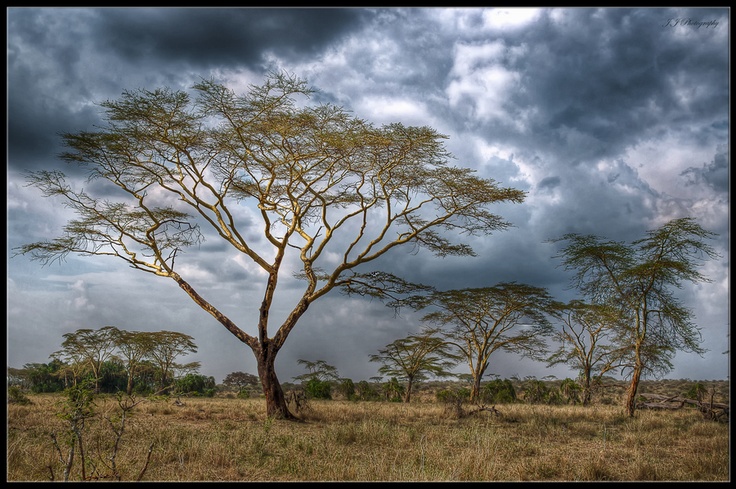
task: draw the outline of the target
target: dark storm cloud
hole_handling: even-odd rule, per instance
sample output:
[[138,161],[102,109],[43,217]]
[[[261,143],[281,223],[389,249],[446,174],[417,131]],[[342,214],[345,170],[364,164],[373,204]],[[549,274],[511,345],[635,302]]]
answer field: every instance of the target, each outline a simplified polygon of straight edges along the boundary
[[62,148],[59,133],[91,129],[93,124],[99,123],[100,109],[94,105],[108,98],[118,98],[124,89],[155,88],[162,85],[184,88],[194,70],[202,76],[214,67],[248,68],[258,71],[266,71],[266,56],[271,55],[289,59],[313,56],[358,27],[372,13],[364,9],[270,9],[248,8],[207,9],[193,8],[12,8],[8,24],[8,115],[8,147],[9,165],[14,168],[34,169],[54,161]]
[[689,168],[682,173],[688,180],[690,184],[699,184],[704,183],[720,193],[728,193],[730,184],[729,177],[729,154],[724,146],[720,148],[718,153],[714,157],[713,161],[705,164],[700,168],[693,167]]
[[537,189],[540,191],[551,190],[559,186],[561,182],[561,178],[556,176],[554,177],[547,177],[541,180],[537,186]]
[[[512,100],[519,107],[533,106],[539,112],[528,131],[536,136],[536,146],[552,146],[564,151],[570,129],[588,137],[585,145],[576,145],[569,161],[574,164],[616,154],[624,148],[662,132],[673,123],[689,124],[676,130],[685,137],[702,138],[714,133],[723,135],[723,131],[711,126],[709,121],[725,122],[721,108],[728,103],[729,88],[727,79],[713,79],[713,72],[727,64],[728,51],[713,49],[713,38],[718,34],[712,29],[689,32],[688,38],[680,39],[677,30],[661,27],[667,17],[689,14],[660,9],[607,8],[603,9],[574,9],[547,10],[534,28],[503,36],[507,47],[523,47],[528,50],[524,56],[508,59],[507,66],[522,73],[521,89],[515,92]],[[725,11],[719,10],[713,14],[726,24]],[[700,132],[691,133],[687,127],[706,127]],[[708,16],[702,12],[692,12],[691,16]]]
[[91,33],[102,47],[130,62],[162,58],[168,63],[178,62],[201,69],[225,65],[258,65],[264,62],[264,55],[273,54],[288,59],[313,56],[347,33],[356,29],[369,12],[363,9],[299,8],[274,9],[252,8],[109,8],[96,11],[99,19]]

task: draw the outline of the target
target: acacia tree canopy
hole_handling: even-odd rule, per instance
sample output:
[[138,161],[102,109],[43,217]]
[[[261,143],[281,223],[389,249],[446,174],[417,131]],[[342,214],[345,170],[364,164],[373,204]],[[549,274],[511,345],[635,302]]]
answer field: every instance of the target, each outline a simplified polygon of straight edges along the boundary
[[[310,304],[334,289],[389,298],[404,291],[407,284],[387,279],[391,274],[360,271],[360,267],[403,245],[422,247],[439,256],[473,256],[472,248],[458,237],[490,234],[511,224],[489,210],[494,203],[522,203],[526,193],[475,175],[472,169],[448,165],[451,156],[444,147],[445,136],[429,127],[408,127],[398,123],[376,127],[333,104],[308,105],[308,99],[315,91],[302,80],[286,73],[271,73],[263,85],[254,85],[242,96],[210,79],[194,85],[193,94],[169,89],[126,91],[119,100],[102,102],[108,124],[94,132],[65,133],[62,138],[69,149],[61,159],[87,171],[89,179],[116,189],[103,197],[91,194],[100,185],[77,191],[61,171],[40,171],[29,174],[29,182],[49,197],[59,198],[79,216],[67,224],[60,238],[23,245],[18,251],[44,264],[63,259],[69,254],[114,256],[137,270],[174,280],[186,294],[255,353],[269,416],[291,418],[274,368],[276,355]],[[179,264],[195,255],[181,252],[207,238],[220,239],[265,272],[258,316],[245,321],[252,329],[244,328],[206,298],[206,291],[196,290]],[[268,316],[279,281],[286,272],[304,279],[304,286],[284,321],[273,330]],[[298,270],[283,265],[299,263]]]
[[444,340],[438,329],[430,328],[424,328],[420,333],[408,335],[407,337],[398,339],[387,345],[376,354],[370,355],[370,361],[382,363],[379,373],[407,381],[404,402],[410,402],[412,389],[415,382],[423,380],[429,375],[440,377],[452,376],[450,369],[456,365],[460,358],[454,352],[454,348]]
[[457,348],[461,357],[467,362],[472,379],[471,400],[476,400],[480,392],[480,383],[489,366],[491,356],[495,351],[504,350],[540,360],[546,352],[546,338],[551,332],[551,325],[547,317],[553,302],[546,289],[516,282],[507,282],[488,287],[433,292],[428,294],[412,296],[404,301],[416,309],[431,309],[421,320],[442,329],[444,339]]

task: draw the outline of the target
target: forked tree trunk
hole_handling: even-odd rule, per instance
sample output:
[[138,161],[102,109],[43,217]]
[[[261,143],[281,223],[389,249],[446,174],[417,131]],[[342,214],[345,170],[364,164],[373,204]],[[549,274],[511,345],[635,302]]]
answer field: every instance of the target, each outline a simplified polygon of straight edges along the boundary
[[299,419],[289,411],[286,399],[275,371],[275,362],[276,354],[270,348],[266,347],[259,351],[255,352],[257,360],[257,368],[262,387],[266,400],[267,416],[279,419],[292,420]]

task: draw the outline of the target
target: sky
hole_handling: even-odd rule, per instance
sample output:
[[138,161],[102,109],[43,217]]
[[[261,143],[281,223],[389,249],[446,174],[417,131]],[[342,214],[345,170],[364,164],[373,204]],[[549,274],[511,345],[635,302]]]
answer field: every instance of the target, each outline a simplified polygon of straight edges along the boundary
[[[49,355],[60,349],[64,333],[110,325],[129,331],[178,331],[193,337],[199,351],[180,360],[201,362],[200,372],[220,382],[231,372],[257,373],[252,351],[194,303],[172,280],[151,276],[110,257],[75,257],[45,266],[14,253],[17,246],[60,236],[65,223],[75,216],[58,201],[43,197],[38,189],[27,186],[27,171],[61,169],[82,188],[84,175],[60,159],[62,133],[94,130],[103,121],[99,102],[118,99],[125,90],[168,88],[188,91],[198,80],[213,78],[239,93],[264,82],[268,71],[284,71],[297,75],[319,91],[316,100],[337,104],[377,126],[397,122],[410,126],[430,126],[447,136],[446,147],[454,156],[453,164],[475,170],[477,175],[526,192],[525,202],[490,208],[513,226],[488,236],[468,240],[478,256],[440,259],[422,251],[397,248],[380,263],[388,272],[444,290],[485,287],[510,280],[546,288],[559,301],[578,297],[549,240],[567,233],[591,234],[628,243],[674,218],[691,217],[718,237],[710,242],[721,258],[705,262],[700,270],[711,282],[685,285],[675,293],[692,312],[702,334],[703,356],[678,352],[668,379],[727,380],[730,369],[729,302],[730,232],[729,196],[730,10],[726,8],[138,8],[92,8],[7,7],[7,366],[50,362]],[[377,376],[380,365],[368,359],[391,342],[422,329],[421,312],[402,310],[399,315],[379,301],[347,297],[336,291],[314,302],[290,335],[275,364],[281,383],[308,372],[297,360],[324,361],[355,382]],[[264,288],[247,264],[213,239],[180,258],[180,273],[251,335]],[[496,351],[485,378],[575,377],[576,371]],[[273,318],[285,315],[295,297],[289,288],[279,296]]]

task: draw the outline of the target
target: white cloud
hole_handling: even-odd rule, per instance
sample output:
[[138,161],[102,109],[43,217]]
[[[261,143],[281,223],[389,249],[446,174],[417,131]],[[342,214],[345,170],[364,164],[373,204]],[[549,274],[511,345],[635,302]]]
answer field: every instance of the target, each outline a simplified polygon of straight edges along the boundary
[[453,67],[450,73],[451,80],[446,89],[447,96],[452,107],[458,110],[467,111],[467,116],[485,121],[495,120],[515,124],[513,120],[509,121],[505,105],[509,99],[512,91],[516,91],[521,78],[520,74],[506,69],[498,60],[503,54],[505,50],[503,43],[495,41],[490,43],[480,44],[459,44],[455,46]]
[[534,8],[516,7],[518,8],[495,8],[483,10],[482,16],[484,23],[484,27],[494,30],[509,30],[518,29],[527,25],[535,21],[539,15],[542,9]]

